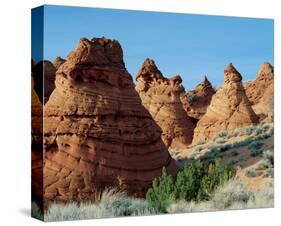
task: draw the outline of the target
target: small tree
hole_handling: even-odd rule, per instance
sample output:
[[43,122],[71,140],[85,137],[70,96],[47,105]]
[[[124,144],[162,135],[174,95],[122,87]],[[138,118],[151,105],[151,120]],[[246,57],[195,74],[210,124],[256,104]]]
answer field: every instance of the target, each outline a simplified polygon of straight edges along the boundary
[[167,171],[165,167],[163,167],[162,171],[162,175],[159,179],[155,178],[153,181],[152,186],[148,191],[146,195],[146,199],[149,204],[154,208],[162,212],[166,212],[166,208],[172,203],[176,200],[175,193],[175,188],[172,176],[167,174]]
[[204,175],[204,170],[203,163],[199,161],[198,161],[194,164],[189,164],[185,165],[182,171],[178,172],[175,183],[176,197],[178,199],[183,199],[187,201],[195,200],[199,191],[202,178]]
[[209,165],[207,173],[203,176],[200,189],[198,193],[198,200],[209,200],[211,197],[213,193],[218,187],[223,185],[225,182],[234,177],[235,173],[235,170],[231,167],[224,164],[223,163],[221,159],[216,159],[214,163],[212,163]]

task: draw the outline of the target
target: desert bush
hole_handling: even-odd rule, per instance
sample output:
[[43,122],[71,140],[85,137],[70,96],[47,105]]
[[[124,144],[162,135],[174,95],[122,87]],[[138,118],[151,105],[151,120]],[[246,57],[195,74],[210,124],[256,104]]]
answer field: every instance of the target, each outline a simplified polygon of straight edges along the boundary
[[246,171],[246,175],[249,177],[256,177],[261,175],[261,173],[254,169],[250,169]]
[[37,219],[42,220],[43,220],[43,216],[42,212],[38,206],[35,202],[32,202],[31,209],[31,216]]
[[210,148],[208,152],[202,157],[202,160],[206,160],[206,161],[215,159],[218,155],[219,153],[218,149],[215,147],[214,148]]
[[263,152],[263,150],[259,149],[255,150],[257,149],[251,149],[250,152],[250,156],[253,157],[260,156]]
[[165,212],[167,207],[173,202],[176,200],[174,182],[172,176],[167,174],[167,170],[164,166],[162,170],[162,175],[160,178],[156,178],[153,180],[152,187],[147,191],[146,195],[146,199],[149,204],[154,208],[162,212]]
[[264,190],[260,191],[253,192],[249,192],[238,179],[232,179],[227,182],[221,187],[217,189],[213,196],[211,200],[203,202],[186,202],[182,200],[178,202],[171,204],[167,209],[168,213],[191,212],[212,211],[221,210],[234,209],[257,208],[274,207],[274,195],[273,184],[271,181]]
[[240,206],[244,206],[250,199],[252,194],[246,190],[240,181],[236,179],[231,179],[233,180],[228,181],[225,185],[219,188],[214,195],[211,201],[211,206],[216,210],[221,210],[228,209],[235,204],[239,203]]
[[252,126],[245,128],[244,133],[245,131],[245,134],[249,136],[250,135],[254,132],[254,127]]
[[253,141],[248,145],[250,146],[248,146],[250,150],[255,149],[256,150],[261,149],[264,145],[264,143],[260,141],[255,140],[257,141]]
[[263,164],[265,168],[273,168],[274,166],[274,154],[272,150],[267,150],[263,153],[263,157],[262,164]]
[[231,167],[224,164],[223,164],[221,159],[216,159],[214,163],[212,163],[208,166],[208,170],[206,174],[202,177],[200,189],[198,193],[198,199],[201,200],[209,200],[216,189],[221,186],[235,175],[235,170]]
[[221,138],[225,137],[229,134],[228,133],[227,131],[223,131],[219,132],[216,136],[215,139],[220,137]]
[[154,208],[160,211],[165,213],[167,211],[167,207],[173,203],[179,200],[194,201],[198,202],[202,200],[209,200],[214,191],[220,186],[221,186],[228,180],[233,177],[235,173],[234,169],[229,166],[226,166],[220,159],[216,159],[214,163],[210,163],[207,168],[204,167],[202,162],[200,161],[193,163],[186,164],[183,169],[178,172],[174,181],[171,176],[167,174],[167,173],[164,167],[162,175],[159,179],[154,179],[152,186],[148,191],[146,195],[146,199],[149,204]]
[[233,130],[231,134],[232,134],[232,137],[237,137],[243,130],[243,128],[235,128],[237,129]]
[[107,190],[102,193],[100,201],[96,203],[82,203],[78,205],[77,203],[61,204],[52,204],[48,209],[45,215],[45,221],[54,221],[77,220],[81,219],[102,218],[110,217],[129,216],[146,215],[153,214],[157,214],[158,212],[147,204],[144,200],[137,199],[126,196],[126,194],[113,189],[114,190]]
[[197,163],[192,164],[188,164],[182,169],[184,170],[179,171],[176,177],[175,184],[175,195],[177,200],[182,199],[187,201],[196,200],[197,198],[198,192],[200,188],[202,179],[204,174],[204,170],[203,163],[199,161],[195,162]]
[[196,152],[193,152],[190,158],[192,159],[190,160],[196,160],[200,158],[200,153],[198,151],[194,151]]
[[269,177],[273,178],[274,176],[274,168],[268,168],[266,172],[265,177]]

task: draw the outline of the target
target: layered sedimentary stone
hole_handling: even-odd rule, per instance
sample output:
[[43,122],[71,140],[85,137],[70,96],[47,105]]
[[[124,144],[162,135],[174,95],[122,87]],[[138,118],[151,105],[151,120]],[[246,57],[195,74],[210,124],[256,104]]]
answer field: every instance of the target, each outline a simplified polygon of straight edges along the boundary
[[192,118],[196,123],[206,112],[207,108],[209,105],[211,101],[212,97],[215,93],[215,91],[212,85],[209,81],[205,75],[204,81],[199,84],[195,87],[195,89],[181,95],[181,100],[183,104],[184,110],[187,112],[188,116]]
[[[48,100],[50,95],[54,89],[55,87],[55,82],[54,84],[55,78],[56,69],[54,66],[51,61],[46,60],[42,60],[44,61],[39,61],[34,67],[32,73],[33,71],[34,84],[34,88],[39,97],[41,103],[45,104]],[[43,87],[43,83],[44,85],[44,90]]]
[[245,86],[246,93],[252,105],[252,107],[257,115],[259,116],[260,122],[264,122],[269,123],[273,122],[273,118],[274,86],[274,69],[272,65],[268,63],[263,63],[260,68],[257,75],[255,80],[248,82]]
[[242,82],[242,77],[232,64],[229,64],[224,71],[224,83],[213,96],[210,104],[205,115],[199,120],[197,126],[194,131],[194,136],[193,143],[195,144],[201,140],[207,140],[214,137],[217,133],[221,131],[234,130],[235,128],[239,128],[258,123],[259,121],[257,116],[253,110],[249,101],[246,95]]
[[53,60],[53,64],[56,69],[57,71],[59,67],[65,62],[66,62],[66,60],[60,57],[56,57],[54,61]]
[[98,193],[107,187],[116,187],[125,191],[130,195],[140,197],[144,196],[153,179],[161,175],[162,167],[166,167],[171,174],[175,174],[176,166],[161,139],[161,130],[141,103],[141,99],[135,90],[131,75],[127,72],[123,60],[123,53],[120,45],[117,41],[104,38],[95,38],[91,40],[82,38],[74,51],[70,53],[65,63],[60,66],[56,74],[56,87],[44,109],[44,135],[45,155],[44,178],[45,197],[50,201],[95,200]]
[[183,147],[191,143],[192,141],[194,126],[184,110],[180,98],[180,96],[184,89],[181,84],[182,80],[179,75],[169,79],[164,77],[157,67],[152,59],[146,59],[141,68],[137,76],[137,82],[136,89],[140,96],[141,97],[143,106],[149,111],[153,118],[162,129],[162,139],[167,147]]
[[40,206],[42,206],[43,202],[43,146],[43,106],[39,99],[39,98],[34,89],[34,82],[32,77],[31,101],[31,129],[32,149],[31,156],[32,166],[31,175],[32,197],[32,201],[36,202]]

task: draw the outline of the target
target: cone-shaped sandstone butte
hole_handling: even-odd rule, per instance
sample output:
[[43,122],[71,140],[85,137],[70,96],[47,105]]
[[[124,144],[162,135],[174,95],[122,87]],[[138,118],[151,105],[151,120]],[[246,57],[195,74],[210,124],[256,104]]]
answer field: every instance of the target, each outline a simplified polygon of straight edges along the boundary
[[194,90],[193,90],[189,92],[184,95],[181,95],[181,100],[183,104],[184,109],[187,113],[189,117],[193,118],[196,122],[197,121],[206,113],[207,108],[209,105],[211,101],[212,97],[215,93],[215,91],[212,85],[209,81],[205,75],[204,81],[197,85]]
[[95,38],[91,40],[82,38],[74,51],[70,53],[66,61],[59,69],[56,74],[56,87],[45,107],[44,111],[45,123],[44,127],[45,163],[44,174],[45,196],[48,200],[56,201],[85,200],[95,200],[96,194],[106,187],[117,187],[131,195],[143,198],[154,177],[161,176],[162,167],[167,167],[169,173],[174,174],[176,170],[176,166],[161,139],[161,130],[154,121],[146,109],[142,106],[140,97],[135,90],[131,75],[127,72],[123,60],[123,53],[120,45],[117,41],[104,38]]
[[153,118],[162,129],[162,139],[167,147],[183,147],[191,143],[192,141],[194,126],[184,110],[180,99],[180,95],[184,90],[181,84],[182,80],[180,76],[176,76],[172,78],[168,79],[164,77],[155,64],[153,60],[149,59],[146,59],[141,68],[137,76],[137,82],[136,89],[142,99],[142,103],[152,116]]
[[233,130],[236,128],[244,127],[249,125],[259,123],[258,118],[251,107],[251,105],[246,95],[242,82],[242,77],[232,64],[229,64],[224,71],[224,83],[219,89],[213,96],[210,104],[205,115],[199,120],[197,126],[194,131],[194,135],[193,144],[195,144],[201,140],[207,140],[214,137],[219,131]]
[[253,105],[252,107],[256,114],[259,116],[260,122],[266,123],[270,123],[273,122],[273,115],[274,93],[274,69],[272,65],[268,63],[263,63],[260,68],[257,75],[256,79],[246,84],[245,87],[246,93],[250,101]]
[[58,56],[58,58],[57,56],[53,62],[53,64],[57,71],[59,67],[65,62],[66,62],[66,60]]
[[[52,63],[52,62],[45,60],[41,61],[39,61],[34,67],[33,72],[34,84],[34,88],[39,97],[40,101],[40,102],[45,104],[48,100],[50,95],[54,89],[55,87],[54,80],[55,82],[55,77],[56,69]],[[43,81],[44,83],[44,95],[43,92]]]

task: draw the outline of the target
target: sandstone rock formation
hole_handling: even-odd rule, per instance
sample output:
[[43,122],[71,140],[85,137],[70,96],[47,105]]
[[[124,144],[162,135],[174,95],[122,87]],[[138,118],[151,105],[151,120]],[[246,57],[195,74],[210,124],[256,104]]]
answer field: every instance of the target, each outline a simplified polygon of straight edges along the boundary
[[274,84],[270,84],[265,90],[263,95],[257,104],[253,105],[252,107],[255,112],[258,116],[261,123],[272,123],[274,120]]
[[273,118],[274,86],[274,71],[273,66],[268,63],[263,63],[260,68],[258,73],[256,79],[246,84],[245,87],[246,93],[250,101],[253,106],[252,107],[256,114],[259,116],[260,122],[270,123],[273,122]]
[[53,64],[56,69],[57,71],[59,67],[65,62],[66,62],[66,60],[60,57],[56,57],[54,61],[53,60]]
[[[38,62],[35,66],[33,70],[34,86],[34,88],[39,97],[40,101],[45,104],[48,100],[50,95],[54,89],[55,87],[54,80],[55,82],[55,77],[56,69],[53,64],[49,61],[45,60]],[[44,95],[43,92],[43,81],[44,83]]]
[[214,137],[218,132],[228,130],[233,130],[236,128],[244,127],[252,124],[259,123],[258,118],[256,114],[255,114],[247,97],[242,83],[242,77],[232,64],[229,64],[224,71],[224,83],[219,89],[213,96],[210,104],[205,115],[199,120],[197,126],[194,131],[194,135],[193,144],[195,144],[201,140],[207,140]]
[[45,153],[44,182],[45,196],[48,201],[94,200],[99,192],[107,187],[117,187],[132,196],[143,197],[154,178],[161,175],[162,167],[166,166],[169,172],[174,174],[176,170],[175,164],[161,139],[161,130],[154,121],[146,109],[142,106],[140,97],[135,90],[131,75],[127,71],[124,64],[122,48],[117,41],[104,38],[95,38],[91,40],[82,38],[74,51],[69,54],[67,60],[58,70],[56,74],[56,87],[45,106],[44,111],[44,137]]
[[163,130],[162,135],[162,139],[167,147],[183,147],[191,143],[192,141],[194,126],[184,110],[180,99],[180,95],[184,90],[181,84],[182,80],[180,76],[176,76],[172,78],[168,79],[164,77],[155,64],[153,60],[149,59],[146,59],[141,68],[137,76],[137,81],[136,89],[142,99],[142,103],[152,116],[153,118],[161,128]]
[[32,77],[31,104],[32,102],[31,109],[31,128],[32,150],[31,154],[32,168],[31,173],[32,201],[36,202],[39,206],[43,206],[43,117],[43,107],[40,101],[38,96],[33,88],[34,84]]
[[215,91],[212,85],[209,81],[205,75],[204,81],[196,86],[194,90],[188,92],[183,95],[181,95],[181,100],[183,104],[184,110],[187,112],[188,116],[195,120],[196,123],[206,112],[207,108],[209,105],[211,101],[212,97],[215,93]]

